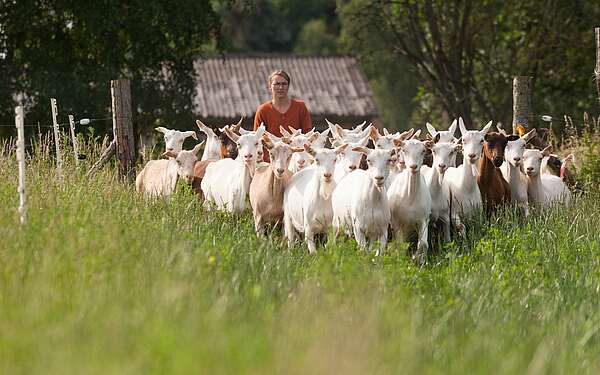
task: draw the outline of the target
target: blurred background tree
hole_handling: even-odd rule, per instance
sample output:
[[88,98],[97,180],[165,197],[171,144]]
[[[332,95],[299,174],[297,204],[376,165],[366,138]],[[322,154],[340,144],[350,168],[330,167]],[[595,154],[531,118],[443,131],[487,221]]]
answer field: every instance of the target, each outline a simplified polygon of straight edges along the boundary
[[[0,122],[4,124],[14,123],[15,95],[24,94],[27,123],[49,124],[49,97],[56,97],[59,101],[59,114],[75,113],[77,117],[110,115],[110,79],[131,78],[135,121],[139,126],[153,126],[157,120],[176,128],[183,120],[193,125],[191,110],[194,81],[192,63],[196,58],[218,47],[221,21],[209,2],[196,0],[156,1],[137,0],[124,2],[116,0],[97,2],[85,2],[73,0],[36,1],[32,0],[3,0],[0,10]],[[113,125],[106,123],[98,126],[108,129]]]

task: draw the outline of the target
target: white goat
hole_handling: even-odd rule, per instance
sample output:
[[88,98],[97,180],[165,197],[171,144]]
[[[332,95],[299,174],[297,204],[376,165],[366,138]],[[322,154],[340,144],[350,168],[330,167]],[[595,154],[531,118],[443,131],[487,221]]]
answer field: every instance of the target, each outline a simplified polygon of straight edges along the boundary
[[[303,134],[298,131],[291,134],[286,132],[282,134],[290,134],[290,147],[296,148],[303,149],[305,144],[312,144],[318,137],[319,139],[319,134],[314,132],[305,134]],[[295,152],[292,156],[292,158],[288,168],[292,173],[296,173],[306,167],[312,163],[312,159],[308,153],[304,151],[299,152]]]
[[463,164],[457,167],[448,168],[443,179],[449,186],[451,198],[451,217],[453,224],[458,230],[461,235],[465,235],[465,225],[461,222],[461,218],[470,218],[471,214],[482,206],[482,199],[477,180],[478,171],[477,166],[478,161],[481,157],[485,135],[492,126],[492,121],[488,122],[481,130],[467,130],[462,119],[463,118],[459,118],[459,126],[462,136],[461,138],[463,151]]
[[[364,153],[365,152],[355,151],[354,148],[367,146],[369,140],[368,136],[355,143],[349,143],[347,148],[341,153],[337,157],[334,173],[334,179],[337,184],[349,173],[359,169]],[[332,143],[334,147],[341,145],[340,141],[337,140]]]
[[[410,129],[402,133],[398,132],[391,135],[385,128],[383,129],[384,135],[380,135],[376,128],[372,127],[370,132],[370,136],[376,149],[390,150],[394,150],[395,148],[394,140],[401,141],[411,138],[414,134],[414,129]],[[390,184],[405,167],[403,156],[399,152],[396,156],[394,164],[390,166],[389,176],[386,180],[386,187],[389,188]]]
[[439,131],[434,128],[433,125],[428,122],[425,124],[432,139],[435,139],[439,135],[437,142],[453,142],[457,140],[454,135],[456,131],[457,125],[457,120],[455,119],[450,126],[447,131]]
[[290,180],[284,193],[284,233],[290,245],[294,242],[298,231],[304,233],[310,253],[316,253],[314,234],[326,232],[331,224],[332,220],[331,194],[335,186],[333,175],[337,155],[347,148],[347,143],[333,150],[325,149],[314,150],[308,144],[303,147],[314,159],[314,165],[295,174]]
[[164,153],[171,159],[153,160],[148,162],[136,177],[136,191],[153,197],[158,196],[170,196],[175,190],[178,179],[181,178],[189,184],[193,183],[194,175],[194,166],[197,160],[197,155],[201,148],[204,142],[201,142],[191,150],[182,150],[176,154],[171,151]]
[[[432,202],[430,220],[432,223],[441,222],[443,227],[444,241],[450,241],[450,200],[448,184],[444,182],[444,176],[446,171],[454,160],[456,155],[463,148],[460,144],[453,142],[438,142],[431,145],[433,159],[433,163],[431,168],[425,165],[421,169],[430,192]],[[439,140],[440,136],[436,135],[434,138],[434,142]]]
[[[222,146],[221,141],[218,135],[211,128],[207,126],[199,120],[196,120],[196,124],[201,131],[206,134],[206,145],[202,156],[201,161],[210,160],[218,160],[222,158]],[[243,118],[243,116],[235,126],[235,128],[240,129]],[[223,132],[225,128],[220,129],[220,131]]]
[[265,130],[264,127],[259,127],[256,132],[249,132],[239,136],[225,128],[226,135],[237,144],[238,150],[238,156],[235,160],[227,158],[216,161],[207,166],[205,175],[201,183],[201,188],[205,198],[205,204],[209,205],[215,203],[218,209],[227,211],[233,213],[240,213],[245,210],[247,206],[246,199],[249,190],[249,186],[256,167],[258,154],[258,150],[261,146],[261,138]]
[[351,228],[358,245],[364,249],[367,245],[367,238],[372,241],[379,240],[380,248],[376,254],[383,252],[387,244],[388,230],[391,215],[389,206],[385,181],[388,177],[390,165],[394,163],[394,150],[373,150],[363,147],[356,147],[352,150],[367,155],[368,170],[358,170],[347,175],[336,187],[332,195],[333,225],[336,230],[336,236],[340,234],[342,230]]
[[[536,135],[536,130],[534,129],[516,140],[508,141],[505,150],[504,156],[505,160],[500,169],[504,178],[509,184],[511,192],[511,201],[523,209],[525,216],[529,215],[527,184],[528,179],[523,168],[523,157],[526,145]],[[499,126],[500,133],[507,135]]]
[[399,241],[404,241],[409,233],[416,232],[418,236],[417,249],[417,256],[421,264],[426,260],[428,245],[428,227],[431,210],[431,196],[425,180],[420,171],[426,151],[426,144],[418,140],[410,139],[406,141],[395,141],[404,158],[407,168],[397,176],[391,184],[387,192],[391,213],[391,227]]
[[541,167],[542,159],[550,154],[550,146],[541,151],[531,149],[525,151],[523,155],[523,163],[528,179],[528,195],[530,203],[542,204],[544,206],[549,206],[555,203],[563,203],[569,206],[571,198],[570,192],[560,177],[554,175],[541,173]]
[[156,127],[155,130],[164,134],[165,146],[165,152],[171,152],[176,155],[182,150],[183,143],[188,137],[192,137],[196,140],[198,139],[195,131],[180,131],[172,129],[167,129],[163,127]]

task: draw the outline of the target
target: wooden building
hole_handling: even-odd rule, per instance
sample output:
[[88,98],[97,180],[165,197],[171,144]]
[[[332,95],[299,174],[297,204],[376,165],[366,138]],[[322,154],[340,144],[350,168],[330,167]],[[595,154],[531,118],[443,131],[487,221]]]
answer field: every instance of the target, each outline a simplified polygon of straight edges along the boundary
[[194,102],[194,112],[197,117],[210,126],[229,124],[237,122],[241,116],[245,116],[244,128],[251,127],[257,106],[262,103],[271,99],[266,80],[270,73],[281,68],[291,75],[290,97],[304,100],[311,114],[313,125],[321,130],[326,126],[325,119],[346,126],[352,126],[364,122],[377,122],[378,112],[366,78],[356,58],[348,56],[309,56],[289,54],[255,54],[253,55],[230,55],[199,60],[195,64],[197,87]]

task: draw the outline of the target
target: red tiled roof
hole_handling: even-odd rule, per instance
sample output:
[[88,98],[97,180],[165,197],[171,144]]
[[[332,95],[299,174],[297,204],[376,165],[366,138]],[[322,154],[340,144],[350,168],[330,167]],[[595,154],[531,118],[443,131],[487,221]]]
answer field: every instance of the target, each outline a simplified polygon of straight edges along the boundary
[[197,86],[194,101],[195,108],[194,112],[202,118],[236,118],[242,116],[252,117],[258,105],[271,99],[270,93],[266,87],[266,79],[271,72],[278,69],[283,69],[291,75],[290,96],[305,101],[312,116],[375,117],[378,112],[366,79],[356,59],[348,56],[303,56],[290,54],[288,55],[237,55],[200,60],[195,63],[195,69],[197,76]]

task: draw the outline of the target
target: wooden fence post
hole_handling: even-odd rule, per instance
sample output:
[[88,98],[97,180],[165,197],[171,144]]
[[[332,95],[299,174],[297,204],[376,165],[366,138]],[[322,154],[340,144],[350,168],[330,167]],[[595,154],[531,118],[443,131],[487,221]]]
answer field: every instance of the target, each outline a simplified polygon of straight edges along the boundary
[[518,125],[523,125],[528,131],[531,118],[531,83],[532,77],[526,76],[516,76],[513,80],[513,121],[512,125],[513,129],[513,134],[518,134],[516,129]]
[[22,106],[15,107],[15,123],[17,130],[17,159],[19,172],[18,187],[19,198],[20,204],[19,202],[18,212],[20,216],[20,223],[25,224],[27,220],[26,205],[25,180],[25,153],[24,130],[24,112]]
[[124,79],[120,80],[111,80],[112,109],[113,117],[113,128],[114,140],[116,140],[116,154],[118,162],[119,173],[121,177],[125,177],[132,181],[135,179],[135,152],[134,137],[132,121],[132,111],[130,89],[130,81]]
[[596,51],[596,66],[594,71],[595,75],[596,84],[599,103],[600,105],[600,27],[595,28]]
[[53,121],[54,135],[55,143],[56,157],[57,169],[57,173],[59,180],[61,184],[63,183],[62,164],[61,156],[60,151],[60,132],[58,123],[57,119],[58,115],[57,106],[57,102],[55,98],[50,98]]
[[70,130],[72,141],[76,168],[80,167],[79,166],[79,165],[78,144],[75,132],[75,127],[74,116],[72,115],[68,115],[70,127]]

